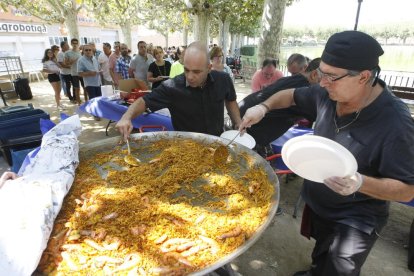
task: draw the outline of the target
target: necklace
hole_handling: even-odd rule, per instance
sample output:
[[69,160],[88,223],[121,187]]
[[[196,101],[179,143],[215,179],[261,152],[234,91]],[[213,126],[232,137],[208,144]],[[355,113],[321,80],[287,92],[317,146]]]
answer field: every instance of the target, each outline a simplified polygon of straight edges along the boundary
[[352,121],[345,125],[340,127],[338,127],[336,119],[337,107],[337,103],[336,106],[333,121],[334,119],[335,130],[336,134],[338,134],[340,130],[341,130],[349,126],[355,122],[358,118],[362,110],[363,109],[356,111],[356,115]]
[[162,76],[166,76],[167,75],[166,72],[166,67],[164,62],[164,65],[162,66],[163,68],[163,73],[165,74],[162,74],[160,68],[157,63],[155,63],[157,67],[158,71],[161,77]]
[[338,103],[336,103],[334,115],[333,119],[335,127],[335,131],[337,135],[338,134],[340,130],[341,130],[349,126],[355,122],[359,117],[360,114],[367,104],[368,104],[372,94],[374,90],[374,86],[369,93],[368,97],[366,99],[360,109],[359,109],[355,112],[356,114],[354,118],[350,122],[343,126],[339,127],[338,126],[336,119],[336,118]]

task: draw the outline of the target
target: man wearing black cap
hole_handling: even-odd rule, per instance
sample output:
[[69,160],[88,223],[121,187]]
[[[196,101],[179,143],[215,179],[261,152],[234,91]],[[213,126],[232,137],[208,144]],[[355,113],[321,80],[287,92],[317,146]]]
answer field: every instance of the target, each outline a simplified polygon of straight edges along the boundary
[[305,180],[302,190],[302,195],[306,204],[303,216],[302,226],[310,225],[309,229],[302,227],[302,233],[317,240],[312,255],[312,270],[295,273],[295,275],[359,275],[362,267],[381,230],[387,221],[389,212],[389,201],[399,201],[408,202],[414,198],[414,122],[406,105],[399,99],[393,95],[383,81],[378,79],[379,69],[379,58],[384,52],[377,41],[367,34],[356,31],[346,31],[332,35],[326,44],[318,71],[321,78],[319,85],[303,88],[280,91],[262,103],[247,110],[240,127],[242,129],[260,121],[269,110],[289,107],[294,105],[308,113],[313,113],[316,118],[314,135],[326,137],[342,145],[352,153],[358,164],[357,174],[349,177],[332,177],[325,179],[323,184]]

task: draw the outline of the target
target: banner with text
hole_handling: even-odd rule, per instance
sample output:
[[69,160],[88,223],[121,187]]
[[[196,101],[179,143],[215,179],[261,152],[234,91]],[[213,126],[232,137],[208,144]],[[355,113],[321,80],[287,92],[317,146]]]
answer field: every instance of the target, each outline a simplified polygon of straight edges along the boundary
[[4,22],[3,22],[4,23],[0,23],[0,32],[15,33],[47,33],[47,28],[45,25],[35,24],[10,23]]

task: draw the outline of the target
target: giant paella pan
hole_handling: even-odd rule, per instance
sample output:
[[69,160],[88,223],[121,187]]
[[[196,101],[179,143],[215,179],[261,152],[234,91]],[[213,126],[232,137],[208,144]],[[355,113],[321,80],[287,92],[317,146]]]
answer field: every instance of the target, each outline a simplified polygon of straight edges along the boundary
[[225,164],[216,165],[212,157],[216,148],[228,141],[221,138],[204,134],[181,132],[151,132],[131,135],[132,154],[141,161],[135,168],[124,163],[127,146],[119,144],[119,138],[111,138],[84,146],[80,154],[80,162],[73,185],[56,220],[52,234],[37,270],[48,274],[127,275],[204,275],[226,264],[245,251],[259,238],[271,221],[276,212],[279,199],[279,184],[274,171],[266,161],[250,149],[236,144],[231,146],[230,155]]

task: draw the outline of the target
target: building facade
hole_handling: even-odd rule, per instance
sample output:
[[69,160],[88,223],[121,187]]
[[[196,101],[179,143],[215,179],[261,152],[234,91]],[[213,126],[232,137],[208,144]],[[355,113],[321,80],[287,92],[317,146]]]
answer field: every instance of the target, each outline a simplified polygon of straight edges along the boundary
[[[60,41],[69,41],[69,35],[66,27],[62,24],[48,24],[37,18],[29,15],[14,7],[9,7],[8,11],[4,11],[0,10],[0,57],[9,56],[20,56],[24,69],[40,69],[42,66],[40,62],[46,48],[56,45],[60,46]],[[84,44],[94,41],[98,49],[102,49],[102,43],[107,42],[113,45],[114,40],[124,42],[123,35],[121,29],[116,26],[108,27],[102,26],[92,18],[87,17],[86,14],[79,13],[77,19],[78,23],[80,44]],[[142,40],[157,46],[177,46],[182,45],[182,34],[178,32],[168,36],[168,45],[166,45],[166,39],[154,30],[150,30],[143,26],[136,26],[132,28],[131,41],[131,49],[132,53],[137,53],[137,43]]]

